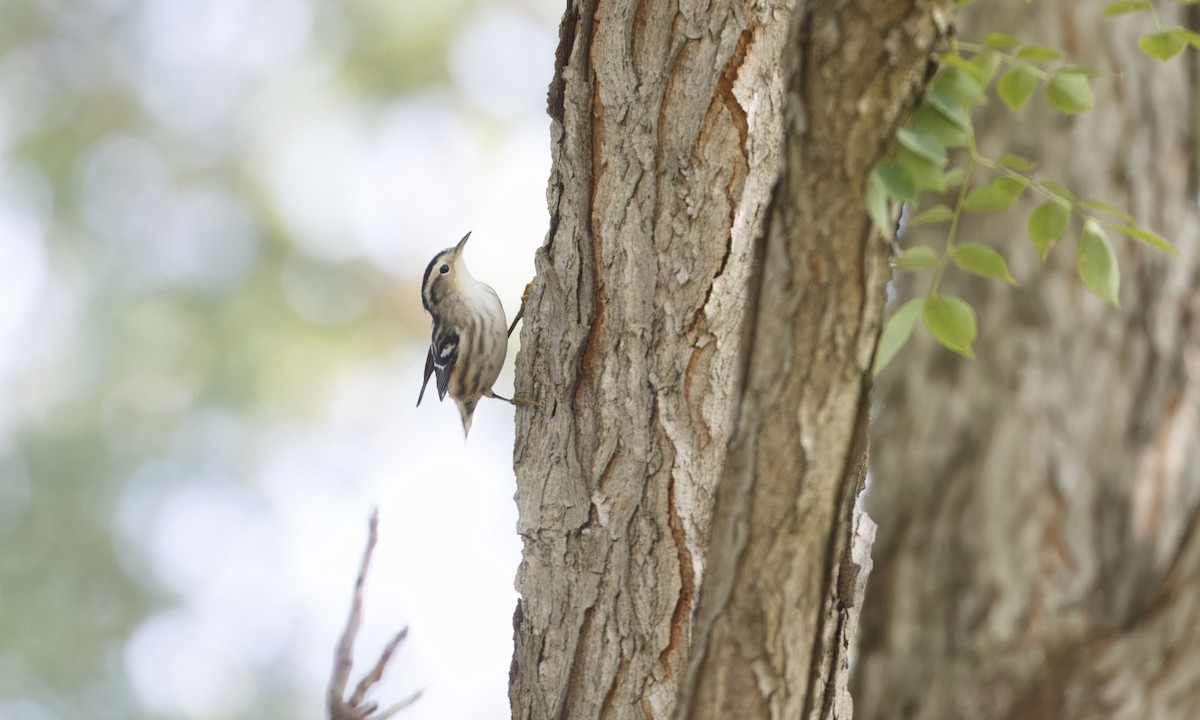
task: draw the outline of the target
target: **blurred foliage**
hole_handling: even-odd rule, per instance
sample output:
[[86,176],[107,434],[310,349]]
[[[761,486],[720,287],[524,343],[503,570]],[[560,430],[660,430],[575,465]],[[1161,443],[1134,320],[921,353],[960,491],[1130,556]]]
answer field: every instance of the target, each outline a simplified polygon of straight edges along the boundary
[[449,74],[444,62],[446,40],[474,9],[474,3],[461,0],[445,0],[435,3],[412,0],[388,3],[375,0],[355,0],[345,4],[347,17],[359,31],[346,59],[345,71],[348,83],[362,94],[389,96],[433,82],[446,82]]
[[[386,354],[428,332],[416,298],[416,275],[394,277],[363,255],[328,260],[298,250],[263,163],[278,123],[330,106],[344,117],[372,119],[402,93],[450,82],[446,58],[454,33],[478,2],[251,0],[0,0],[0,263],[0,285],[23,279],[35,284],[23,315],[0,329],[0,637],[0,718],[153,718],[127,676],[127,642],[141,621],[179,601],[179,589],[154,573],[150,550],[140,544],[161,520],[147,515],[144,497],[157,498],[184,476],[227,488],[247,483],[255,459],[245,448],[268,420],[300,420],[321,411],[337,367]],[[282,658],[255,666],[255,691],[236,715],[265,719],[314,715],[315,708],[296,708],[294,678]],[[226,434],[214,439],[203,417],[225,418]],[[0,303],[23,307],[0,287]]]

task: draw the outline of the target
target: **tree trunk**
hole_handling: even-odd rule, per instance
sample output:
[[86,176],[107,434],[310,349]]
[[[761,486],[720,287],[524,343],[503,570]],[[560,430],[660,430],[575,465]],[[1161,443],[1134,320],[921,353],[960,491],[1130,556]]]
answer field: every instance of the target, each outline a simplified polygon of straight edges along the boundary
[[[1067,50],[1076,61],[1124,74],[1096,79],[1096,110],[1065,120],[1037,100],[1015,117],[996,102],[976,124],[990,155],[1012,150],[1036,161],[1044,176],[1061,180],[1079,195],[1122,206],[1178,244],[1181,260],[1113,236],[1122,270],[1121,311],[1090,297],[1077,278],[1074,239],[1065,239],[1042,268],[1014,213],[971,219],[964,237],[1002,246],[1022,283],[1017,289],[961,277],[946,290],[967,296],[979,311],[978,360],[962,361],[923,338],[906,348],[880,379],[868,510],[879,526],[854,686],[862,718],[1200,718],[1200,542],[1197,527],[1200,479],[1197,449],[1200,391],[1200,307],[1196,294],[1197,221],[1195,159],[1195,54],[1161,65],[1139,53],[1136,36],[1154,30],[1147,15],[1101,20],[1099,4],[1038,2],[1016,14],[1023,27],[1013,31],[979,12],[1013,13],[1008,5],[973,7],[964,39],[1000,29]],[[1164,26],[1183,24],[1180,5],[1156,2]],[[926,281],[905,282],[901,296],[926,291]],[[938,242],[921,231],[903,243]]]
[[[948,2],[673,3],[569,0],[550,95],[553,165],[549,189],[551,228],[537,261],[517,365],[517,385],[540,404],[519,412],[515,455],[520,534],[524,537],[510,694],[515,718],[848,717],[844,685],[845,654],[863,578],[851,556],[855,498],[865,470],[866,387],[887,281],[884,245],[871,237],[862,201],[867,174],[922,87],[931,49],[940,37]],[[857,557],[865,558],[871,531],[863,527]]]

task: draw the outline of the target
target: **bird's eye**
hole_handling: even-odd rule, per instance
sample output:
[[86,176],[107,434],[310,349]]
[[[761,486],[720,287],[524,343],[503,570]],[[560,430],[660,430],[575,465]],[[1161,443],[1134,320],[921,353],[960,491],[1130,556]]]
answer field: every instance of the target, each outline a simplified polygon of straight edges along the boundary
[[448,264],[442,264],[439,269],[440,274],[445,274],[449,272],[450,269]]

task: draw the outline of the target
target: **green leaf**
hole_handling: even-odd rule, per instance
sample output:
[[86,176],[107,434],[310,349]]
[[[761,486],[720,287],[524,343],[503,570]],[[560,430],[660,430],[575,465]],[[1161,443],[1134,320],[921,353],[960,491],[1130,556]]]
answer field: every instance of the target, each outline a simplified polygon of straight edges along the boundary
[[874,361],[873,374],[878,375],[890,362],[910,337],[916,321],[921,314],[925,303],[924,297],[907,301],[886,321],[881,334]]
[[1128,236],[1146,243],[1158,249],[1173,255],[1179,255],[1178,251],[1163,237],[1147,229],[1129,225],[1114,225],[1114,229]]
[[921,245],[906,249],[895,258],[895,264],[902,270],[908,271],[929,269],[937,266],[939,259],[939,255],[932,247]]
[[939,111],[929,105],[923,104],[916,109],[910,122],[910,127],[920,132],[932,135],[938,139],[944,147],[965,147],[969,141],[966,131]]
[[1102,212],[1129,222],[1133,221],[1134,217],[1124,210],[1103,202],[1092,200],[1080,200],[1078,204],[1084,208],[1097,211]]
[[866,194],[866,200],[867,212],[877,229],[887,237],[891,238],[895,229],[892,225],[888,203],[888,193],[877,168],[869,176]]
[[1166,62],[1181,52],[1188,43],[1188,39],[1182,30],[1168,30],[1161,32],[1143,35],[1139,38],[1138,44],[1144,53],[1162,62]]
[[902,167],[918,189],[932,189],[941,192],[944,187],[944,177],[941,165],[933,162],[902,147],[897,154],[897,161]]
[[1070,219],[1070,206],[1058,200],[1048,200],[1040,205],[1031,212],[1027,224],[1029,236],[1037,247],[1044,261],[1052,245],[1064,236]]
[[1015,170],[1021,172],[1030,172],[1034,170],[1034,166],[1031,162],[1024,158],[1014,154],[1009,153],[1002,156],[998,162],[1000,166]]
[[1009,71],[1003,74],[998,81],[996,90],[1002,101],[1015,111],[1025,104],[1033,93],[1037,85],[1037,78],[1029,69],[1021,67]]
[[1065,55],[1060,51],[1046,47],[1033,45],[1020,48],[1016,54],[1017,58],[1033,61],[1049,61],[1062,59]]
[[970,117],[966,108],[954,98],[946,94],[938,92],[936,87],[932,87],[926,92],[925,103],[931,107],[952,123],[965,131],[971,127]]
[[1001,64],[1001,57],[999,53],[991,50],[980,53],[971,59],[970,64],[978,70],[976,77],[986,86],[995,76]]
[[985,82],[984,77],[979,67],[967,59],[955,52],[941,54],[938,58],[939,63],[947,67],[955,67],[967,73],[978,82]]
[[958,187],[966,180],[966,172],[964,167],[955,167],[946,172],[943,176],[943,189],[947,190]]
[[917,188],[913,181],[901,166],[896,163],[888,163],[877,168],[873,174],[878,176],[884,189],[889,196],[904,201],[914,201],[917,196]]
[[939,138],[932,133],[913,128],[901,128],[897,133],[897,139],[901,145],[916,154],[940,166],[946,162],[947,156],[945,147]]
[[996,189],[1011,196],[1014,201],[1019,198],[1026,188],[1031,184],[1031,180],[1022,176],[1012,177],[1005,177],[997,178],[992,184]]
[[1051,77],[1046,89],[1047,98],[1053,107],[1066,114],[1072,114],[1088,110],[1092,107],[1092,93],[1088,76],[1082,72],[1068,71],[1057,71]]
[[[1200,33],[1185,29],[1180,29],[1176,28],[1175,30],[1183,35],[1189,44],[1196,48],[1200,48]],[[1199,4],[1200,0],[1196,0]]]
[[1004,50],[1012,49],[1021,45],[1021,40],[1015,36],[1003,33],[996,32],[987,34],[984,44],[995,49]]
[[1015,197],[1008,193],[994,186],[976,187],[970,191],[964,201],[962,207],[967,211],[988,212],[1002,211],[1010,207],[1015,201]]
[[1066,187],[1054,181],[1044,180],[1039,182],[1043,188],[1056,195],[1070,202],[1075,202],[1077,197]]
[[1124,1],[1114,2],[1108,5],[1103,12],[1103,16],[1108,17],[1124,14],[1142,11],[1146,11],[1150,9],[1150,4],[1144,0],[1137,0],[1135,1]]
[[962,299],[952,296],[937,295],[927,299],[922,310],[922,318],[925,325],[942,345],[951,350],[967,357],[973,357],[971,346],[975,339],[977,330],[974,310]]
[[995,250],[985,245],[978,243],[963,243],[953,247],[951,256],[956,265],[968,272],[984,277],[1002,280],[1011,284],[1016,284],[1015,278],[1010,273],[1005,259]]
[[1089,219],[1085,223],[1078,250],[1079,272],[1084,284],[1091,293],[1119,308],[1119,271],[1111,243],[1101,227],[1094,221]]
[[913,223],[919,223],[923,224],[944,222],[953,218],[953,211],[945,205],[938,204],[922,212],[913,219]]
[[984,99],[984,90],[985,84],[969,72],[955,66],[944,66],[934,79],[931,88],[933,94],[952,100],[954,105],[963,106],[970,106],[982,103]]

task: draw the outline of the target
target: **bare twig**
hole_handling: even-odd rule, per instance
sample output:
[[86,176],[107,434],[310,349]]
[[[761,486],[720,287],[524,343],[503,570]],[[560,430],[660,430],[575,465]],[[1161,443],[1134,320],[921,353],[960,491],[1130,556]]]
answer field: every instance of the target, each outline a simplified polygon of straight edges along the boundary
[[416,702],[421,696],[423,691],[418,690],[407,698],[397,703],[391,707],[375,716],[370,720],[387,720],[409,706]]
[[350,615],[336,648],[334,662],[327,694],[329,720],[386,720],[413,703],[421,696],[421,690],[378,714],[373,714],[378,708],[378,703],[364,701],[369,689],[381,679],[385,668],[395,651],[407,635],[407,628],[403,629],[388,643],[374,667],[356,686],[354,692],[349,699],[344,699],[353,663],[353,646],[362,620],[363,591],[373,551],[377,541],[378,511],[373,509],[370,517],[368,539],[355,585]]

